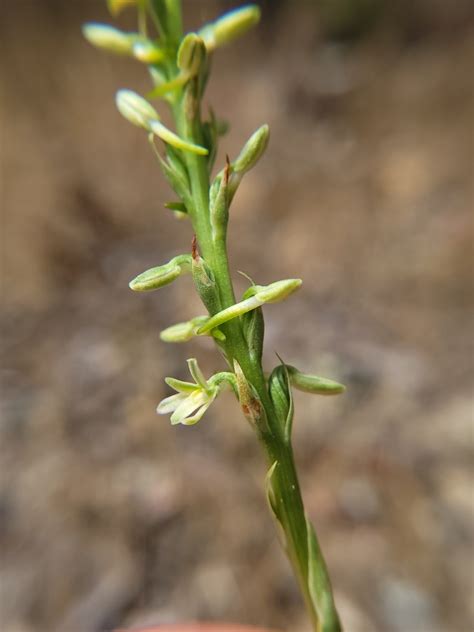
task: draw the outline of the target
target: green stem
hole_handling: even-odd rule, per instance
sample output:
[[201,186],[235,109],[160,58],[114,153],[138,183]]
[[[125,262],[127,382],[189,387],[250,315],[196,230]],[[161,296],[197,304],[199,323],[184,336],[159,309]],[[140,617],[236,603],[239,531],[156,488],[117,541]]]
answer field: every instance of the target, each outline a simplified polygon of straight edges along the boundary
[[[273,491],[277,504],[277,518],[284,532],[285,548],[299,582],[315,632],[340,632],[341,628],[334,603],[328,574],[318,543],[314,538],[312,558],[309,543],[309,528],[295,466],[291,443],[284,437],[271,399],[261,364],[250,357],[239,318],[221,325],[226,337],[224,345],[227,359],[231,367],[234,359],[238,362],[247,381],[253,388],[264,409],[265,425],[256,429],[270,467],[276,463],[273,481]],[[201,252],[213,272],[219,291],[222,309],[235,304],[235,296],[229,270],[227,250],[225,239],[213,240],[210,222],[209,203],[209,175],[206,157],[186,153],[185,158],[189,174],[195,207],[191,218]],[[173,110],[178,132],[185,140],[202,145],[203,135],[199,104],[195,87],[188,86],[178,95]],[[311,588],[311,579],[315,575],[318,581],[317,596]]]

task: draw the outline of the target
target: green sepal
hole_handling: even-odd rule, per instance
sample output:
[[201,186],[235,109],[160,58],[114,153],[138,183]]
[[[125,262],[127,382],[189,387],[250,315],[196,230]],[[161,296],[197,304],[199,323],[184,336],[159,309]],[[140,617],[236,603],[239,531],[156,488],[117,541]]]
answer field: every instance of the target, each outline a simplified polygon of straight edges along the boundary
[[196,359],[195,358],[191,358],[187,360],[188,367],[191,375],[195,381],[197,385],[201,387],[204,391],[209,392],[210,388],[208,382],[204,376],[200,368]]
[[194,383],[183,381],[175,378],[169,377],[165,377],[165,383],[178,392],[193,392],[196,388],[196,384]]
[[313,375],[304,374],[294,367],[287,364],[287,368],[291,384],[297,389],[301,391],[313,394],[326,395],[336,395],[342,393],[346,390],[345,386],[333,380]]
[[269,394],[273,404],[277,418],[285,440],[287,444],[290,442],[294,412],[294,406],[287,366],[283,363],[273,370],[269,378],[268,386]]
[[318,624],[318,629],[322,632],[343,632],[334,602],[329,575],[313,526],[306,516],[308,563],[307,586],[308,584],[308,593],[310,597],[313,608],[317,615]]

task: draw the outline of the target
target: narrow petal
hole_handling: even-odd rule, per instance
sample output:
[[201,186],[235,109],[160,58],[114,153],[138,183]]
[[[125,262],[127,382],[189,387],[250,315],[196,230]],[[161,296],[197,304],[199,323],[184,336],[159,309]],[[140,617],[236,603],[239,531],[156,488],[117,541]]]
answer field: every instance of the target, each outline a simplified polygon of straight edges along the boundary
[[164,380],[169,386],[175,390],[180,393],[190,393],[196,390],[196,384],[189,382],[183,381],[172,377],[168,377]]
[[208,391],[208,384],[200,368],[196,359],[195,358],[191,358],[187,360],[189,370],[191,375],[195,381],[197,385],[199,385],[203,390]]
[[150,121],[150,130],[165,142],[179,149],[200,155],[208,155],[208,150],[202,146],[191,143],[183,139],[164,126],[159,120]]
[[196,411],[194,415],[187,417],[181,421],[182,424],[188,426],[196,424],[200,420],[211,404],[212,400],[202,406]]
[[196,412],[196,410],[208,401],[208,395],[201,390],[197,390],[186,397],[184,401],[176,408],[171,417],[171,423],[182,423],[185,418]]
[[177,407],[185,400],[187,396],[183,393],[179,393],[168,397],[164,399],[158,404],[157,411],[158,414],[168,414],[176,410]]

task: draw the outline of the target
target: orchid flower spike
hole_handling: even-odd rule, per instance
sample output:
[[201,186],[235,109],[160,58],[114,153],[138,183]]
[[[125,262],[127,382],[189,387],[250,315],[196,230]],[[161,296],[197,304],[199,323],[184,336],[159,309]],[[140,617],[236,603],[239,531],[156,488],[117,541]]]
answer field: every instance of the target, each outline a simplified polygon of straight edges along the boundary
[[193,425],[199,421],[222,389],[228,384],[235,387],[235,377],[232,373],[222,372],[215,374],[207,381],[204,376],[195,358],[188,359],[188,367],[194,382],[187,382],[168,377],[164,381],[178,393],[167,397],[161,401],[157,408],[157,414],[171,414],[171,424]]

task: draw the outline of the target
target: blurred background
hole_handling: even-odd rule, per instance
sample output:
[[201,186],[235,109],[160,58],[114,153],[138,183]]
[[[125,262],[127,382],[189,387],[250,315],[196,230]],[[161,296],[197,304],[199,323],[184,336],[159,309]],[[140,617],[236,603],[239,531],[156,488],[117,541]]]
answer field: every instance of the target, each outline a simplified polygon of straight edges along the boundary
[[[232,125],[220,148],[233,157],[257,126],[268,121],[273,135],[265,159],[243,182],[233,205],[230,230],[231,263],[239,291],[246,287],[240,269],[262,284],[293,275],[304,279],[303,288],[286,303],[265,307],[268,369],[276,364],[275,350],[291,365],[345,382],[347,393],[334,399],[296,395],[295,448],[308,512],[317,526],[347,632],[466,632],[473,629],[472,343],[472,173],[474,10],[472,0],[290,0],[265,0],[261,27],[216,56],[206,101]],[[101,1],[18,0],[2,5],[1,34],[2,317],[2,393],[0,514],[2,631],[9,632],[97,632],[120,626],[192,620],[229,620],[300,632],[309,630],[289,567],[279,547],[262,492],[265,469],[261,451],[230,393],[222,395],[196,427],[174,427],[154,413],[157,402],[168,393],[163,376],[186,377],[185,358],[196,356],[208,375],[224,364],[207,339],[170,347],[159,341],[160,329],[202,312],[188,278],[150,295],[132,295],[126,283],[139,272],[190,248],[191,232],[187,222],[178,222],[162,204],[173,198],[142,133],[119,117],[113,101],[116,88],[127,87],[145,93],[148,81],[141,65],[96,51],[81,38],[84,21],[111,21]],[[192,30],[236,3],[198,0],[185,2],[187,25]],[[118,24],[133,29],[133,15],[126,13]]]

